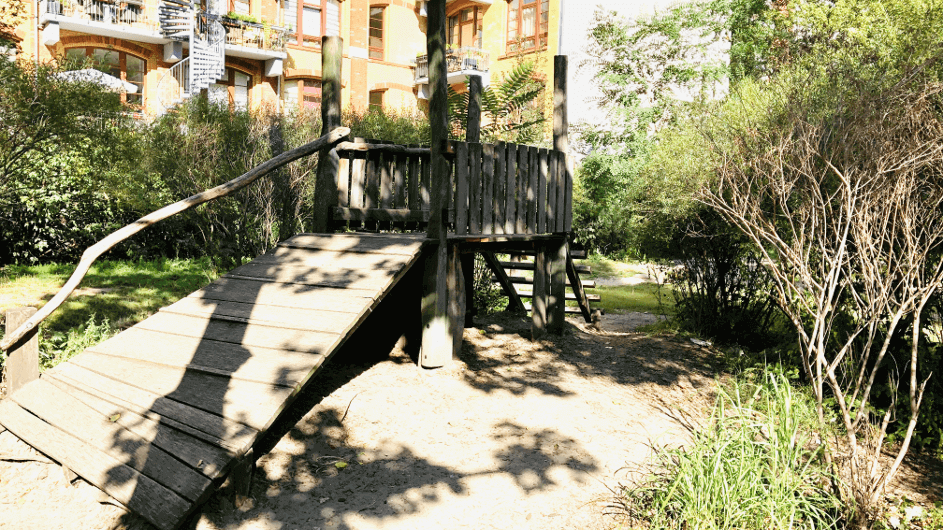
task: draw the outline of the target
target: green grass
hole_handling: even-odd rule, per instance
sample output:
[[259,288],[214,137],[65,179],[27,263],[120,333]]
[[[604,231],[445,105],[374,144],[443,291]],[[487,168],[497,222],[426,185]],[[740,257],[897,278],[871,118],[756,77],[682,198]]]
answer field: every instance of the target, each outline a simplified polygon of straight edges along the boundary
[[719,388],[712,416],[707,424],[693,433],[693,440],[687,446],[661,449],[656,453],[653,472],[622,491],[618,501],[631,525],[651,529],[685,528],[690,530],[763,529],[782,530],[836,528],[845,507],[826,489],[829,481],[812,435],[816,425],[814,403],[809,395],[792,387],[784,375],[771,371],[734,381],[728,386]]
[[[151,261],[100,261],[93,266],[79,287],[80,291],[69,299],[42,324],[40,339],[41,361],[44,368],[50,367],[94,344],[148,317],[160,308],[170,304],[216,279],[219,275],[208,259],[160,259]],[[38,307],[50,299],[65,282],[74,269],[72,264],[50,264],[37,266],[7,266],[0,269],[0,313],[12,307],[30,305]]]
[[[646,312],[658,314],[666,312],[669,316],[673,314],[674,304],[670,287],[662,288],[660,292],[657,284],[646,283],[637,285],[615,286],[599,286],[595,288],[585,290],[590,294],[597,294],[601,295],[601,301],[592,303],[594,308],[602,308],[606,313],[615,314],[620,314],[632,312]],[[659,296],[661,300],[659,304]]]

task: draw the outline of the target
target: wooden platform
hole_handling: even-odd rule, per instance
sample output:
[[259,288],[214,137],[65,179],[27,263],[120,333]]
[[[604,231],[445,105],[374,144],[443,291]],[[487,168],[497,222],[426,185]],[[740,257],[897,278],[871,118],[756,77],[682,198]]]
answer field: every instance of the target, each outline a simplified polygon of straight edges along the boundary
[[333,235],[299,235],[129,329],[50,370],[0,403],[0,424],[38,450],[66,466],[160,528],[175,529],[216,490],[230,472],[252,462],[254,445],[322,366],[419,259],[424,236],[397,234],[337,234]]

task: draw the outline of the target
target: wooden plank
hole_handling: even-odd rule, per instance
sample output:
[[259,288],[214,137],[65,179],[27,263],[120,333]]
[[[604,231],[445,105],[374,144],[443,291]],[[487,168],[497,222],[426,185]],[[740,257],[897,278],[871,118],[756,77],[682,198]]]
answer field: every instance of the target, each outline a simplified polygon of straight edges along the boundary
[[[518,290],[518,295],[522,298],[533,298],[533,291]],[[592,294],[586,294],[587,300],[593,301],[597,301],[597,302],[601,300],[601,296]],[[577,295],[568,292],[565,296],[565,300],[572,301],[578,301]]]
[[395,164],[393,175],[393,183],[394,187],[393,200],[393,207],[403,209],[408,208],[407,199],[407,191],[408,160],[405,155],[397,155],[394,160]]
[[[254,346],[321,354],[326,354],[331,350],[338,339],[338,332],[299,331],[257,324],[235,322],[195,316],[180,315],[164,312],[159,312],[134,326],[145,329],[184,336],[202,338],[246,346]],[[372,300],[364,299],[364,309],[371,304]]]
[[352,157],[350,153],[340,153],[340,157],[338,163],[338,170],[337,187],[338,195],[337,206],[346,207],[350,205],[349,197],[350,189],[350,169]]
[[[411,155],[408,157],[407,186],[407,208],[413,210],[421,210],[420,195],[421,164],[419,155]],[[419,147],[416,145],[410,145],[411,148]]]
[[536,232],[541,234],[546,233],[548,208],[547,207],[548,158],[548,150],[543,148],[538,150],[538,171],[537,194],[537,224]]
[[495,149],[493,144],[482,144],[482,234],[495,234],[494,221],[495,212],[494,207],[494,187]]
[[[576,306],[564,306],[564,313],[574,315],[581,313],[580,308]],[[528,302],[524,302],[525,311],[531,312],[533,308],[532,303]]]
[[570,169],[570,164],[566,153],[563,153],[563,163],[565,179],[564,180],[564,186],[565,192],[563,205],[564,217],[564,231],[568,232],[572,232],[572,189],[573,185],[572,178],[572,173]]
[[[339,142],[335,148],[339,151],[346,151],[359,152],[376,151],[400,155],[408,155],[412,156],[419,155],[428,155],[431,150],[427,147],[423,147],[412,145],[407,146],[394,144],[392,142],[372,143],[364,143],[358,144],[347,142]],[[370,142],[377,142],[374,139]]]
[[566,174],[565,153],[559,151],[555,152],[557,168],[556,185],[557,190],[556,195],[557,200],[555,210],[556,215],[555,228],[555,232],[562,232],[566,230],[565,224],[566,204]]
[[341,312],[326,310],[294,309],[287,311],[282,306],[268,306],[250,302],[232,301],[217,301],[191,297],[187,297],[159,311],[164,312],[226,319],[232,321],[257,323],[287,329],[306,331],[325,331],[330,332],[338,328],[344,328],[353,317],[354,312]]
[[213,374],[87,351],[71,359],[71,363],[111,378],[247,425],[258,430],[265,430],[284,400],[292,393],[294,389],[238,380]]
[[529,176],[530,172],[529,165],[529,147],[521,144],[518,148],[518,167],[516,217],[515,233],[527,233],[528,205],[528,196]]
[[430,209],[431,203],[431,161],[430,156],[421,156],[421,208],[426,210]]
[[393,195],[394,177],[393,168],[395,164],[395,157],[390,153],[384,153],[378,164],[380,172],[379,204],[380,208],[393,208]]
[[55,377],[46,377],[42,379],[90,408],[100,417],[115,418],[114,423],[161,448],[210,479],[220,478],[232,464],[234,458],[238,455],[232,450],[220,447],[191,434],[189,430],[183,430],[164,419],[160,421],[144,416],[70,384],[63,380]]
[[508,278],[493,252],[485,251],[481,253],[489,267],[498,279],[498,281],[501,285],[509,299],[508,311],[524,311],[524,306],[514,287],[507,279]]
[[[5,375],[8,395],[16,392],[31,382],[39,378],[39,359],[38,336],[36,328],[26,335],[19,341],[18,346],[9,351],[5,367]],[[37,308],[29,307],[11,309],[6,311],[6,334],[11,334],[37,312]]]
[[499,142],[494,146],[495,156],[494,171],[495,191],[493,201],[493,210],[495,214],[494,223],[494,233],[498,234],[502,234],[506,233],[505,226],[506,217],[507,183],[506,148],[504,142]]
[[[535,265],[533,262],[521,261],[516,262],[510,261],[501,261],[500,263],[505,269],[522,270],[527,270],[531,271],[535,270]],[[580,273],[591,273],[591,267],[586,265],[574,264],[576,271]]]
[[254,259],[254,263],[287,264],[317,268],[347,268],[388,269],[399,268],[409,261],[409,255],[403,255],[383,254],[311,249],[302,249],[287,247],[276,247],[276,248]]
[[548,165],[547,192],[546,209],[547,215],[545,229],[545,233],[552,233],[556,232],[556,218],[557,196],[557,179],[558,167],[556,161],[556,151],[551,151],[548,151]]
[[505,207],[505,216],[504,233],[509,234],[522,232],[517,231],[517,195],[519,188],[517,173],[518,167],[518,144],[509,143],[506,147],[507,151],[506,172],[506,191],[504,209]]
[[[528,277],[518,276],[508,276],[508,282],[516,284],[529,284],[533,283],[533,279]],[[585,288],[595,288],[596,286],[595,281],[591,279],[584,280],[580,280],[581,286]],[[492,277],[492,281],[499,281],[499,279],[495,277]],[[565,285],[571,286],[569,279],[568,279]]]
[[455,224],[455,233],[461,235],[468,233],[469,208],[468,201],[469,197],[468,166],[468,144],[464,142],[458,142],[456,146],[455,171],[455,196],[454,201],[456,213]]
[[[364,197],[366,182],[366,154],[362,155],[356,155],[352,156],[351,165],[351,178],[350,193],[351,197],[349,205],[353,207],[362,207],[364,204]],[[364,139],[359,137],[354,139],[354,143],[365,143]]]
[[[300,290],[297,285],[255,280],[247,280],[232,278],[222,278],[189,296],[193,298],[208,300],[243,302],[253,300],[258,304],[295,309],[327,310],[342,313],[359,313],[363,306],[357,298],[347,299],[344,305],[338,303],[330,296],[337,293],[336,288],[308,286]],[[367,298],[372,294],[367,291],[352,292],[362,298]]]
[[109,417],[99,413],[55,386],[43,380],[37,380],[12,396],[13,400],[23,408],[64,432],[116,458],[125,464],[151,478],[183,498],[196,502],[211,485],[211,480],[183,462],[118,424],[111,421]]
[[472,143],[467,145],[469,146],[469,178],[468,182],[469,194],[469,232],[473,234],[480,234],[482,231],[482,207],[481,202],[482,192],[481,165],[482,145],[479,143]]
[[279,246],[286,247],[355,252],[409,255],[416,254],[423,243],[425,238],[424,234],[334,234],[330,235],[316,234],[299,234],[279,244]]
[[532,234],[537,233],[537,211],[538,207],[537,198],[537,193],[539,165],[539,150],[535,147],[528,147],[528,153],[529,163],[527,195],[527,212],[526,233]]
[[[352,220],[356,220],[360,221],[364,220],[387,221],[401,223],[411,222],[422,223],[429,222],[430,214],[429,210],[390,209],[370,208],[337,208],[333,209],[335,219]],[[449,222],[454,221],[455,216],[453,211],[449,211]]]
[[107,454],[78,439],[63,432],[37,418],[8,399],[0,402],[0,421],[12,432],[22,439],[27,439],[33,447],[43,453],[57,455],[60,461],[89,482],[98,487],[132,510],[138,513],[162,530],[173,530],[191,509],[191,503],[149,478]]
[[[236,379],[292,388],[303,380],[309,371],[323,361],[323,355],[272,349],[255,346],[248,347],[236,346],[231,343],[169,334],[138,328],[131,328],[115,337],[91,347],[87,351],[197,370],[226,376]],[[347,318],[339,327],[343,330],[357,315],[344,314]]]
[[297,284],[327,286],[356,289],[376,289],[385,286],[398,269],[362,269],[358,268],[334,269],[313,268],[305,265],[294,265],[251,262],[235,269],[224,277],[238,278],[267,279],[272,281]]
[[569,283],[573,291],[585,321],[589,323],[593,322],[588,297],[584,291],[583,286],[577,271],[571,255],[567,252],[566,261],[566,270]]
[[259,434],[258,430],[243,424],[137,387],[102,375],[71,363],[63,363],[43,374],[43,378],[54,378],[148,418],[171,426],[235,454],[244,453]]

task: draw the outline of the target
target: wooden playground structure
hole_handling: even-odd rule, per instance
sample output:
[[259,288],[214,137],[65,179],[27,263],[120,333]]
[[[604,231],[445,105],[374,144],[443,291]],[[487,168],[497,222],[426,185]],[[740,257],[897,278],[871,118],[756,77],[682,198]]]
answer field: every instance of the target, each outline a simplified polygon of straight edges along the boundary
[[[230,182],[165,207],[112,234],[86,251],[70,281],[41,310],[12,310],[7,317],[7,334],[0,348],[7,352],[8,398],[0,402],[0,425],[164,530],[180,527],[228,477],[237,491],[246,491],[262,439],[329,359],[353,339],[383,325],[401,329],[423,368],[441,367],[458,355],[468,312],[474,254],[482,254],[517,308],[524,307],[495,253],[522,252],[533,254],[532,328],[534,336],[563,330],[567,277],[585,319],[591,312],[566,244],[572,221],[572,179],[567,159],[566,56],[555,57],[553,150],[503,143],[480,144],[480,78],[471,78],[468,135],[465,142],[447,140],[445,0],[428,3],[431,146],[404,146],[352,139],[340,122],[341,41],[337,36],[323,38],[323,137],[278,156]],[[101,253],[164,218],[234,192],[286,164],[319,151],[313,230],[281,242],[278,247],[112,338],[38,376],[37,325],[66,300]]]

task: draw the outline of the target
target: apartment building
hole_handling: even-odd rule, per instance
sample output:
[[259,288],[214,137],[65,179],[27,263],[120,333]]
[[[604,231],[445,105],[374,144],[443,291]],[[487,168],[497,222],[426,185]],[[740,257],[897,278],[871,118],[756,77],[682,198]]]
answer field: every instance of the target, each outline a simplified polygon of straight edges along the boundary
[[[90,60],[99,68],[136,86],[136,91],[121,96],[150,116],[159,114],[204,91],[211,100],[235,107],[267,107],[285,109],[319,105],[321,90],[321,36],[338,34],[344,38],[342,97],[343,105],[362,109],[372,105],[390,108],[415,108],[428,97],[428,62],[425,55],[426,2],[421,0],[29,0],[33,17],[16,29],[20,55],[43,61],[64,58]],[[535,58],[546,79],[552,79],[552,57],[558,50],[559,0],[448,0],[447,5],[448,64],[449,82],[460,88],[469,75],[481,75],[486,85],[508,71],[521,58]]]

